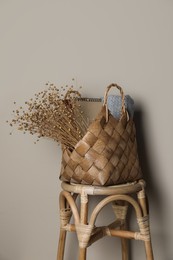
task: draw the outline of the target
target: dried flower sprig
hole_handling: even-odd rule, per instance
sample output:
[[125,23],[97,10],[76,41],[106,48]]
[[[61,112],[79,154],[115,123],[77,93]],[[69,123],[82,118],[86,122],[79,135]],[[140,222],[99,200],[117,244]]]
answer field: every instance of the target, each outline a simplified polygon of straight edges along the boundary
[[38,136],[38,140],[42,137],[47,137],[53,139],[58,142],[72,150],[78,141],[83,137],[87,130],[88,125],[87,120],[84,116],[80,106],[77,102],[77,98],[81,97],[79,91],[73,89],[73,86],[69,87],[67,86],[59,88],[53,84],[47,83],[47,89],[36,94],[35,93],[35,98],[31,98],[30,100],[25,102],[27,109],[25,109],[21,106],[17,109],[13,111],[14,117],[10,123],[9,122],[10,126],[18,125],[18,130],[25,132],[30,131],[28,132],[33,135],[35,134]]

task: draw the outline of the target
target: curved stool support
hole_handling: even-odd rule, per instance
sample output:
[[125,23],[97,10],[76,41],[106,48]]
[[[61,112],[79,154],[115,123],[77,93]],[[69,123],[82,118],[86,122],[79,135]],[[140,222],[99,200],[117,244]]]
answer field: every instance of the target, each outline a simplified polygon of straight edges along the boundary
[[77,208],[74,200],[70,193],[66,191],[62,191],[60,194],[60,209],[63,210],[65,209],[65,199],[66,199],[70,207],[74,217],[76,225],[78,223],[79,223],[80,220]]
[[95,208],[91,216],[89,224],[94,225],[96,220],[97,216],[102,208],[111,202],[118,200],[116,201],[118,201],[122,200],[120,201],[126,201],[132,205],[135,210],[137,218],[141,218],[142,217],[142,213],[140,208],[138,204],[134,199],[127,195],[114,195],[110,196],[101,201]]

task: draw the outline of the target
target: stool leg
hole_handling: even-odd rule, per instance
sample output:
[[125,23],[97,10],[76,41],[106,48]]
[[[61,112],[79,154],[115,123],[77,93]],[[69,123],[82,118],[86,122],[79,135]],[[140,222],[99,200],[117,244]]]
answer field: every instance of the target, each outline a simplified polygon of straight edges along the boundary
[[146,252],[147,260],[153,260],[154,258],[152,249],[151,240],[150,241],[146,241],[145,244],[145,248]]
[[[127,223],[126,219],[128,207],[128,204],[126,202],[120,201],[115,201],[117,202],[113,202],[112,205],[113,210],[116,217],[118,219],[121,221],[120,230],[127,230]],[[122,256],[122,260],[128,260],[128,240],[125,238],[121,238],[121,242]]]
[[58,249],[57,256],[57,260],[63,260],[64,256],[65,243],[66,237],[66,231],[62,229],[61,228],[59,238]]
[[[81,199],[80,217],[80,224],[87,224],[88,214],[88,197],[84,192],[84,194],[82,193],[80,197]],[[83,248],[79,247],[79,260],[86,260],[87,248],[88,247],[81,247]]]
[[79,260],[86,260],[86,248],[79,248]]
[[[121,238],[121,242],[122,256],[122,260],[128,260],[129,259],[128,254],[128,240],[124,238]],[[120,229],[123,230],[127,230],[127,226],[126,221],[121,227]]]
[[[147,202],[144,187],[143,190],[139,192],[138,193],[138,197],[139,203],[141,207],[143,214],[144,218],[145,217],[149,216],[149,211],[147,206]],[[149,239],[146,241],[144,241],[145,245],[146,257],[147,260],[154,260],[153,252],[152,247],[150,231],[149,222],[149,217],[148,219],[148,227]]]
[[[66,238],[66,234],[67,232],[65,228],[68,223],[69,223],[72,213],[71,209],[63,192],[61,192],[59,198],[60,216],[60,226],[61,224],[60,230],[58,246],[57,256],[57,260],[63,260],[64,258],[64,254]],[[70,196],[72,200],[72,197],[70,195],[70,193],[66,193],[66,195]]]

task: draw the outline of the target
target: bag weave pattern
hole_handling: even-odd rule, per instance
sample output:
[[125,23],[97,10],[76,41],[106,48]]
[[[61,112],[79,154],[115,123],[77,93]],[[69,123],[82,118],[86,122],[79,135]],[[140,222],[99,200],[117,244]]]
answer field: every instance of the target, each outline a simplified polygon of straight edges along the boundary
[[66,147],[62,147],[62,158],[60,178],[63,181],[75,183],[104,186],[126,183],[140,179],[142,176],[138,158],[135,126],[132,118],[128,119],[127,113],[125,111],[119,120],[114,118],[107,109],[106,105],[103,105],[102,109],[95,119],[90,125],[87,132],[81,140],[76,144],[75,148],[71,153]]

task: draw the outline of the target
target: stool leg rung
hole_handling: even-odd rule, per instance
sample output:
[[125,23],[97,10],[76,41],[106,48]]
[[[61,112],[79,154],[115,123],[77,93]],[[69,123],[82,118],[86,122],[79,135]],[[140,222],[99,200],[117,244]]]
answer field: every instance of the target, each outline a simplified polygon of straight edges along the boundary
[[122,223],[121,224],[121,220],[118,219],[116,220],[112,223],[107,226],[103,226],[94,228],[93,232],[89,241],[88,246],[89,246],[100,239],[109,234],[110,235],[109,233],[109,229],[114,229],[120,227]]

